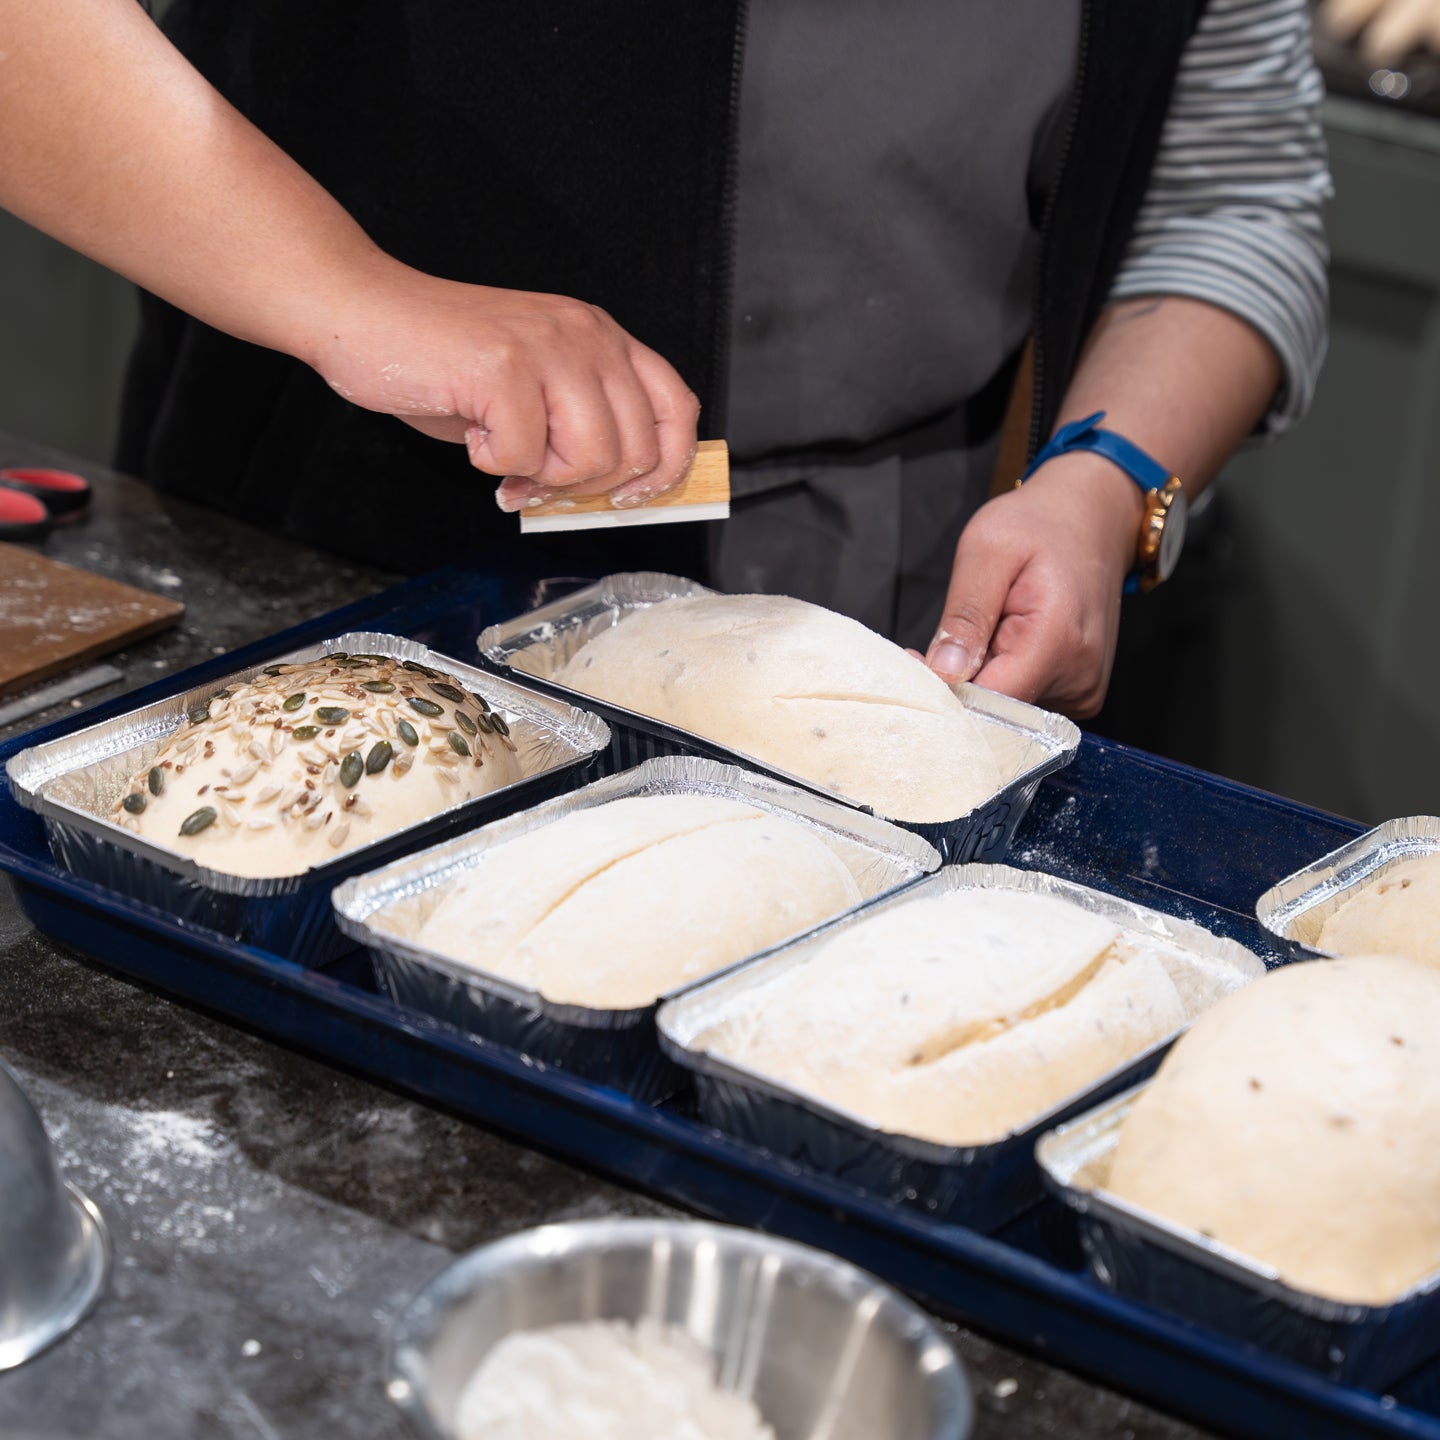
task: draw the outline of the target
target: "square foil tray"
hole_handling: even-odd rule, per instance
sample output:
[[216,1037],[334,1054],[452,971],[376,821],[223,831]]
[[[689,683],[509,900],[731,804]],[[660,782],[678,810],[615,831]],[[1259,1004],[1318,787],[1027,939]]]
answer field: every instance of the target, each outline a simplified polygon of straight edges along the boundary
[[[393,932],[383,918],[392,909],[411,922],[424,916],[440,890],[481,862],[487,851],[585,809],[630,796],[692,794],[731,799],[778,814],[811,829],[846,861],[867,905],[936,869],[940,858],[932,847],[908,832],[768,777],[697,757],[665,757],[590,784],[571,793],[343,883],[333,896],[340,929],[371,950],[384,989],[399,1003],[486,1040],[509,1046],[539,1065],[551,1065],[651,1102],[666,1097],[686,1077],[661,1054],[655,1035],[655,1015],[662,1002],[713,976],[676,988],[647,1005],[629,1009],[605,1009],[549,1000],[536,990],[423,947]],[[739,897],[723,896],[717,904],[742,903]],[[723,974],[750,963],[743,958]]]
[[1193,924],[1053,876],[1001,866],[974,864],[947,868],[898,895],[780,949],[734,973],[704,982],[662,1007],[657,1020],[661,1045],[673,1060],[693,1073],[702,1117],[720,1129],[891,1201],[918,1206],[944,1220],[991,1234],[1042,1199],[1043,1189],[1034,1162],[1034,1143],[1043,1131],[1146,1075],[1176,1036],[1169,1036],[1003,1138],[983,1145],[955,1146],[879,1129],[863,1118],[707,1050],[706,1034],[725,1019],[732,1001],[771,976],[807,962],[838,933],[890,907],[964,888],[1004,889],[1061,897],[1109,920],[1177,963],[1169,967],[1192,1019],[1222,996],[1264,973],[1264,963],[1244,947]]
[[[524,675],[548,691],[611,719],[614,736],[612,766],[621,769],[664,754],[697,754],[761,770],[795,786],[826,795],[843,805],[873,813],[853,800],[706,737],[664,723],[555,683],[550,677],[590,640],[634,612],[668,599],[718,593],[691,580],[660,572],[617,573],[525,614],[485,629],[476,641],[484,659],[492,666]],[[1043,778],[1070,763],[1079,747],[1080,731],[1068,718],[967,683],[952,688],[981,726],[1002,774],[1002,788],[968,814],[937,822],[913,822],[882,816],[932,843],[947,863],[1002,859]]]
[[1384,873],[1400,862],[1440,850],[1440,817],[1416,816],[1389,820],[1291,875],[1260,895],[1254,911],[1262,926],[1276,935],[1295,958],[1330,957],[1332,952],[1319,948],[1319,935],[1329,917],[1362,888],[1378,881]]
[[1440,1271],[1426,1277],[1389,1305],[1373,1307],[1324,1299],[1289,1286],[1273,1267],[1108,1193],[1104,1188],[1123,1121],[1145,1087],[1140,1084],[1041,1137],[1035,1156],[1046,1186],[1077,1215],[1082,1247],[1091,1273],[1106,1290],[1151,1305],[1309,1367],[1340,1383],[1383,1393],[1440,1353]]
[[[6,765],[11,792],[19,804],[41,815],[55,862],[72,873],[181,919],[314,967],[352,947],[334,922],[329,893],[340,880],[456,830],[580,784],[584,769],[610,746],[610,729],[599,717],[398,636],[354,631],[282,655],[118,717],[19,752]],[[381,654],[425,664],[455,676],[507,718],[524,779],[442,810],[426,820],[375,839],[295,876],[245,878],[209,868],[139,837],[106,818],[129,778],[149,763],[193,707],[221,688],[253,678],[268,664],[305,662],[334,651]]]

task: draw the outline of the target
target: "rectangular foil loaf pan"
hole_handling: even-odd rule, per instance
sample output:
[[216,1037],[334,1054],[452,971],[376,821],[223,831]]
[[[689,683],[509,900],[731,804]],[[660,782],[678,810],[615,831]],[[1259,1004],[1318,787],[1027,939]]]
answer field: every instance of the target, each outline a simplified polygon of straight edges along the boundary
[[[660,1054],[655,1035],[655,1013],[666,995],[643,1007],[619,1010],[558,1003],[525,986],[426,949],[388,928],[396,920],[407,927],[423,918],[444,886],[479,863],[488,850],[583,810],[625,797],[685,794],[727,798],[773,812],[808,827],[839,854],[853,874],[866,903],[916,880],[940,864],[933,848],[912,834],[771,778],[696,757],[667,757],[649,762],[347,882],[335,890],[334,903],[340,928],[372,951],[385,988],[399,1002],[484,1039],[507,1045],[541,1064],[551,1065],[648,1100],[663,1098],[682,1077]],[[740,897],[724,896],[720,904],[741,903]]]
[[334,922],[329,895],[339,880],[481,820],[575,786],[584,767],[610,745],[610,730],[599,717],[396,636],[356,631],[276,657],[265,664],[302,663],[336,651],[377,654],[424,664],[458,678],[507,719],[524,779],[441,811],[424,821],[370,841],[302,874],[280,877],[242,877],[211,869],[141,838],[107,819],[129,778],[147,766],[190,711],[221,689],[259,675],[266,665],[258,664],[124,715],[20,752],[6,766],[15,801],[42,816],[55,862],[68,871],[176,917],[314,967],[351,947]]
[[1440,1352],[1440,1271],[1427,1277],[1391,1304],[1377,1307],[1348,1304],[1305,1293],[1285,1283],[1272,1267],[1108,1193],[1104,1188],[1123,1121],[1144,1087],[1133,1088],[1041,1137],[1035,1156],[1046,1186],[1076,1213],[1088,1266],[1101,1285],[1118,1294],[1144,1302],[1312,1368],[1340,1383],[1383,1392]]
[[1000,1140],[982,1145],[955,1146],[879,1129],[864,1118],[707,1050],[707,1035],[726,1019],[736,1000],[771,977],[808,962],[840,932],[894,906],[966,888],[1004,889],[1065,898],[1108,920],[1177,963],[1169,968],[1192,1019],[1216,1000],[1264,972],[1263,963],[1249,951],[1198,926],[1049,875],[1007,867],[978,865],[949,867],[891,899],[823,929],[733,973],[699,985],[662,1007],[657,1022],[662,1048],[676,1063],[693,1072],[702,1118],[722,1130],[841,1179],[883,1199],[917,1205],[944,1221],[991,1233],[1037,1202],[1043,1194],[1032,1151],[1042,1131],[1134,1081],[1152,1067],[1174,1037],[1168,1037]]
[[1440,817],[1416,816],[1389,820],[1279,882],[1259,897],[1254,912],[1262,925],[1278,937],[1297,959],[1331,955],[1319,946],[1319,935],[1328,918],[1361,889],[1376,882],[1397,863],[1440,851]]
[[[669,599],[717,593],[693,581],[659,572],[618,573],[509,621],[486,628],[477,639],[482,656],[491,665],[523,674],[555,694],[592,709],[612,721],[611,768],[624,768],[661,755],[691,753],[762,770],[791,784],[827,795],[839,803],[872,813],[854,801],[713,740],[605,702],[552,681],[551,677],[589,640],[633,612]],[[1002,859],[1043,778],[1071,762],[1079,746],[1080,732],[1070,719],[966,683],[953,689],[981,726],[1003,776],[1001,788],[968,814],[939,822],[912,822],[885,816],[933,844],[947,863]]]

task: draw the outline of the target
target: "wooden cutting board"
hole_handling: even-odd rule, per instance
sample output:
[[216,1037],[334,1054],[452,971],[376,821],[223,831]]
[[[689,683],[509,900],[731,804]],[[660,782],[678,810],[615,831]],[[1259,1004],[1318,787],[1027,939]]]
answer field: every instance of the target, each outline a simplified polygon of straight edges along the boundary
[[175,624],[185,609],[179,602],[57,562],[23,547],[0,543],[0,695],[10,694]]

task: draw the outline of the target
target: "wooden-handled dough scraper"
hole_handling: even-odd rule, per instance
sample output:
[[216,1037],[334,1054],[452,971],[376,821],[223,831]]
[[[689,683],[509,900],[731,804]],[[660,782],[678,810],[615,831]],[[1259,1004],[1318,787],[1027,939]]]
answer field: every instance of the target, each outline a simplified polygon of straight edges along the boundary
[[552,499],[521,512],[521,534],[719,519],[728,519],[730,497],[728,447],[723,440],[699,442],[689,471],[677,487],[639,507],[618,509],[610,505],[608,495]]

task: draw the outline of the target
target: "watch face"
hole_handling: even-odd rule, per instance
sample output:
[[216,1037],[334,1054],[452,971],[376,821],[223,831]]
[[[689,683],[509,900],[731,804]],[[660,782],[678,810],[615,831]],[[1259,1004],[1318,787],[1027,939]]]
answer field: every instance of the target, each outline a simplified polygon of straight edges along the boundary
[[1173,573],[1182,552],[1188,516],[1188,500],[1183,491],[1177,485],[1173,491],[1164,515],[1164,520],[1156,562],[1157,581],[1165,581]]

